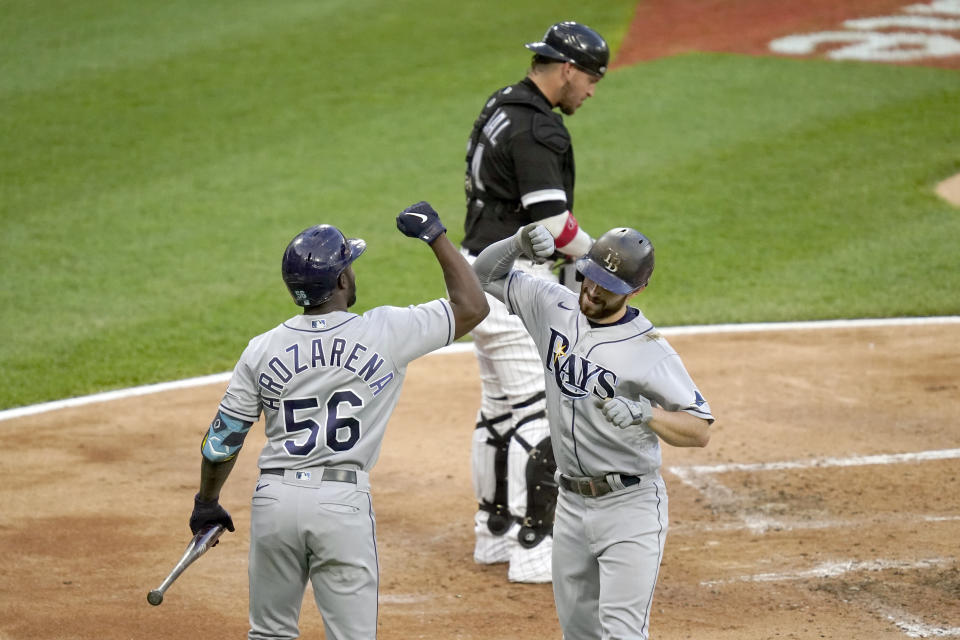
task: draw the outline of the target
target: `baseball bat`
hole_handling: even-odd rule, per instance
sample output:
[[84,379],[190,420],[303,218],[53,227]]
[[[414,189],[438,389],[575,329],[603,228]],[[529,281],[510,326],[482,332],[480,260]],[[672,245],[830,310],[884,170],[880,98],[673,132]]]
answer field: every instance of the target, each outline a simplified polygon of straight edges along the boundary
[[179,576],[189,566],[214,545],[224,530],[223,526],[218,524],[197,533],[190,541],[182,557],[157,589],[151,590],[146,597],[150,605],[156,606],[162,603],[165,592]]

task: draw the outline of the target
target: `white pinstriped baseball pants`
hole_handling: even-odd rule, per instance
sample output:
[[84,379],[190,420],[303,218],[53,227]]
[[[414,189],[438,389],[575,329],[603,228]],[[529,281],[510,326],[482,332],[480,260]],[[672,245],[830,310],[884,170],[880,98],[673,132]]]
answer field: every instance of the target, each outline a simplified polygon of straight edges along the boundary
[[[481,407],[478,416],[493,419],[509,414],[511,417],[496,423],[495,428],[501,435],[514,428],[525,417],[546,409],[543,398],[529,404],[529,400],[544,391],[544,370],[534,342],[519,319],[508,313],[503,303],[488,295],[490,314],[472,332],[482,387]],[[487,513],[479,509],[476,524],[478,547],[475,557],[479,562],[510,561],[509,580],[521,582],[545,582],[550,580],[549,550],[552,546],[549,538],[532,550],[521,550],[516,543],[517,525],[507,535],[513,538],[510,542],[513,548],[508,557],[485,556],[482,549]],[[482,428],[475,431],[472,448],[472,473],[474,490],[478,502],[493,501],[496,486],[495,449],[487,443],[488,433]],[[511,515],[522,519],[527,513],[527,493],[526,470],[529,457],[526,449],[513,438],[509,444],[507,470],[508,507]],[[535,445],[549,435],[549,424],[545,417],[526,421],[516,432],[528,444]],[[556,283],[557,279],[547,264],[537,265],[528,260],[517,260],[514,267]],[[513,409],[518,405],[524,405],[522,409]]]

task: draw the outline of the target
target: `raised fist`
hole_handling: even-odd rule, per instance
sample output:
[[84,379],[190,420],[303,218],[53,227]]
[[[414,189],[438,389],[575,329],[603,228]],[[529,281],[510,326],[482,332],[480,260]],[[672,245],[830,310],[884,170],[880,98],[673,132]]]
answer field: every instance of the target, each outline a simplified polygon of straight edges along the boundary
[[425,201],[421,201],[404,209],[396,218],[397,228],[405,235],[409,237],[415,237],[425,241],[428,245],[433,243],[439,235],[446,232],[446,228],[442,223],[437,212]]
[[555,252],[555,242],[551,233],[544,227],[535,223],[530,223],[520,229],[518,233],[522,252],[524,256],[533,261],[541,264]]

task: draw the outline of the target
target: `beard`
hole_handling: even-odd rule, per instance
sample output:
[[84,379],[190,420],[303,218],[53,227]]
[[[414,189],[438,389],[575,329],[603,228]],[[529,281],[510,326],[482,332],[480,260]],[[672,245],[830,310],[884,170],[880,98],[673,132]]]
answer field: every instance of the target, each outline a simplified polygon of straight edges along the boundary
[[586,290],[582,288],[579,294],[579,307],[581,312],[589,319],[595,321],[602,321],[620,311],[624,306],[626,302],[627,296],[597,297],[593,297],[589,296]]
[[568,81],[561,89],[557,106],[564,115],[573,115],[577,109],[581,106],[583,99],[577,100],[575,96],[576,88]]
[[573,104],[569,96],[569,92],[565,87],[561,94],[561,98],[557,105],[563,114],[570,116],[574,114],[578,106]]

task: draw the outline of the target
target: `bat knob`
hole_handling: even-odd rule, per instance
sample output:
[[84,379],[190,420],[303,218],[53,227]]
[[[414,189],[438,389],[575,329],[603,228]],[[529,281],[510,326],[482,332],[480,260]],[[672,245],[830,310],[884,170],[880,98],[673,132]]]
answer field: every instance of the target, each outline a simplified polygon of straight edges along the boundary
[[163,592],[155,589],[149,592],[147,596],[147,599],[150,605],[156,606],[161,604],[163,600]]

